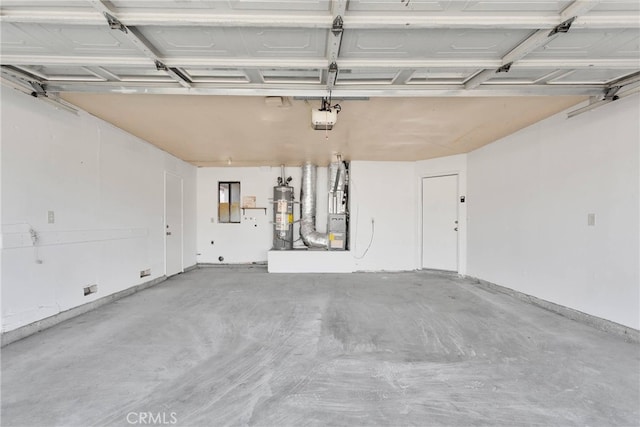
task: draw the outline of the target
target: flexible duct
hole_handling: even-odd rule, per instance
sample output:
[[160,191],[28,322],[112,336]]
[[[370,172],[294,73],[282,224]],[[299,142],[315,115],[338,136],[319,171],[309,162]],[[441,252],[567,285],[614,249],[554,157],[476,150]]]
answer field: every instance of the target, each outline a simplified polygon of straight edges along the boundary
[[316,202],[316,192],[317,166],[310,163],[305,163],[302,167],[301,202],[301,209],[300,232],[301,237],[304,243],[307,247],[328,248],[328,234],[324,233],[320,233],[315,230]]

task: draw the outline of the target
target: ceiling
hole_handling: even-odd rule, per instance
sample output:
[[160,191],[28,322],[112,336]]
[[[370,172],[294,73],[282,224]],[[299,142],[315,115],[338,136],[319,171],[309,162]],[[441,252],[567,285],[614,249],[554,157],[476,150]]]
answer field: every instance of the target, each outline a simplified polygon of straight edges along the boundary
[[110,94],[92,95],[71,93],[64,95],[65,99],[177,156],[198,166],[222,166],[299,165],[306,160],[323,165],[330,161],[333,155],[340,154],[347,160],[401,161],[432,158],[468,152],[498,139],[546,116],[575,104],[577,97],[554,97],[551,101],[545,97],[441,98],[373,98],[368,101],[341,101],[342,110],[332,131],[313,130],[310,125],[311,107],[318,107],[318,102],[286,99],[280,104],[273,105],[262,97],[159,95],[118,95]]
[[[640,86],[640,4],[637,0],[577,1],[532,0],[528,1],[324,0],[150,0],[2,1],[0,5],[2,81],[9,85],[49,101],[73,104],[126,130],[187,161],[200,166],[299,164],[308,159],[323,164],[338,152],[347,160],[416,160],[468,152],[548,116],[586,100],[594,107],[638,90]],[[342,107],[335,129],[327,132],[310,129],[311,109],[321,107],[321,98],[329,96]]]

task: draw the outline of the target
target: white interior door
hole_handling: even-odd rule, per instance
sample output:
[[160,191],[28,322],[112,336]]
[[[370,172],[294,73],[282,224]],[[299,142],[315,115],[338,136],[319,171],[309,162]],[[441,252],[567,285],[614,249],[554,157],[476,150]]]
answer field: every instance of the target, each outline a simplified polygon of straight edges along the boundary
[[422,199],[423,203],[422,226],[422,268],[452,271],[458,272],[458,175],[437,176],[422,179]]
[[183,272],[183,185],[182,178],[169,173],[165,173],[165,275],[170,276]]

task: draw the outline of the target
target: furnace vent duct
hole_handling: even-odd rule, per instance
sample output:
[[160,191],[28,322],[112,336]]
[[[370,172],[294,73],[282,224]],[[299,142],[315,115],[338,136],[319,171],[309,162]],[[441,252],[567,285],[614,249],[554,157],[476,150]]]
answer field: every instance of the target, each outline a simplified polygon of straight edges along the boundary
[[329,164],[329,186],[328,191],[335,194],[340,191],[344,191],[346,184],[346,174],[344,162],[340,161],[338,162],[333,162]]
[[302,167],[301,202],[301,210],[300,233],[302,240],[307,247],[314,248],[328,248],[328,234],[324,233],[320,233],[315,230],[316,202],[316,192],[317,166],[310,163],[305,163]]

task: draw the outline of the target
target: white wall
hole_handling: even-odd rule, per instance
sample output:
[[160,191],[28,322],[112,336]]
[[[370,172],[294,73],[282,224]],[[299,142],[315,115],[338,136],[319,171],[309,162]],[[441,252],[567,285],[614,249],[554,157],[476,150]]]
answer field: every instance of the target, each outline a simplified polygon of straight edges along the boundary
[[[416,213],[418,187],[415,172],[415,162],[386,162],[352,161],[351,166],[350,209],[351,219],[350,224],[351,250],[355,258],[356,270],[365,271],[374,271],[385,270],[389,271],[412,270],[417,268],[416,253],[419,237],[416,233],[417,225]],[[371,222],[374,218],[373,230]],[[370,241],[372,245],[367,249]]]
[[[196,168],[183,162],[131,135],[83,112],[75,115],[19,92],[3,88],[1,101],[2,131],[2,331],[8,331],[130,287],[164,275],[164,170],[184,177],[184,267],[195,264],[195,244]],[[98,284],[98,293],[83,296],[83,287]],[[34,246],[29,232],[31,228],[39,235],[39,242]],[[140,278],[140,271],[151,268],[151,277]],[[48,223],[48,211],[54,211],[55,223]]]
[[[355,270],[376,271],[412,270],[421,267],[420,181],[423,177],[454,173],[460,176],[460,194],[468,198],[460,207],[460,272],[638,329],[640,325],[640,166],[639,97],[634,95],[568,120],[563,112],[467,155],[414,162],[377,162],[355,161],[351,163],[350,226],[351,252]],[[265,262],[272,243],[272,188],[281,172],[279,167],[197,169],[112,126],[83,112],[77,116],[6,88],[2,92],[2,161],[0,215],[2,223],[1,280],[2,331],[7,331],[160,276],[164,275],[163,178],[165,170],[184,177],[184,264],[217,263],[220,255],[226,263]],[[243,195],[255,195],[266,211],[246,211],[240,224],[217,224],[217,181],[241,181]],[[325,231],[326,198],[318,197],[318,231]],[[300,168],[286,168],[299,199]],[[326,194],[326,168],[319,168],[318,195]],[[98,283],[99,293],[84,297],[82,287]],[[596,214],[596,226],[586,226],[588,213]],[[139,279],[139,271],[150,267],[152,276]],[[29,230],[38,232],[39,243],[33,246]],[[55,212],[55,223],[47,224],[47,211]]]
[[[281,167],[231,167],[219,167],[199,168],[197,173],[198,185],[197,221],[198,233],[197,243],[198,263],[240,263],[267,262],[267,252],[272,248],[273,206],[270,200],[273,196],[273,189],[281,172]],[[218,185],[219,181],[239,181],[241,185],[241,196],[256,196],[256,207],[267,207],[266,212],[260,210],[245,210],[240,224],[218,223],[217,213],[218,193]],[[325,232],[327,217],[327,198],[322,196],[327,194],[327,167],[318,167],[317,172],[317,212],[316,223],[318,231]],[[285,176],[293,178],[290,185],[294,187],[294,199],[299,202],[301,183],[301,167],[285,167]],[[294,219],[298,220],[300,215],[299,204],[294,204]],[[294,226],[294,240],[299,239],[299,227],[297,222]],[[304,247],[300,240],[293,246]],[[218,259],[221,255],[224,259],[222,262]]]
[[[468,159],[468,209],[469,223],[468,246],[468,274],[528,294],[640,330],[639,216],[640,96],[630,96],[570,119],[561,113],[469,154]],[[590,212],[596,215],[596,226],[587,226],[587,216]]]
[[417,251],[416,266],[420,269],[422,262],[421,248],[422,242],[422,209],[421,184],[423,178],[457,174],[458,176],[458,202],[461,196],[465,197],[465,203],[459,202],[458,207],[458,273],[463,275],[466,274],[467,262],[467,210],[468,200],[466,200],[467,188],[467,154],[462,154],[416,162],[417,192],[418,190],[417,209],[416,214],[418,219],[416,233],[419,237],[417,243]]
[[[466,154],[419,162],[381,162],[355,161],[350,164],[350,254],[353,259],[350,268],[357,271],[392,271],[413,270],[421,267],[420,206],[422,177],[457,172],[460,176],[460,192],[463,196],[466,191]],[[280,168],[262,167],[198,168],[198,263],[219,263],[218,256],[224,256],[224,263],[266,262],[268,252],[272,244],[272,207],[268,200],[272,195],[272,188],[280,174]],[[267,215],[260,211],[246,211],[240,224],[218,224],[217,219],[217,187],[219,181],[240,181],[242,195],[256,195],[257,205],[267,207]],[[320,232],[326,231],[326,195],[327,168],[322,167],[318,169],[317,228]],[[460,272],[464,274],[466,266],[466,204],[461,206]],[[296,198],[299,199],[301,171],[299,167],[288,167],[285,175],[293,177]],[[297,253],[295,271],[320,271],[313,258],[309,256],[309,265],[300,265],[301,256]],[[342,272],[347,264],[342,263],[335,267]],[[294,230],[294,238],[299,238],[297,224]],[[299,219],[299,208],[296,204],[295,219]],[[304,247],[300,241],[295,246]]]
[[[355,270],[378,271],[412,270],[417,268],[416,201],[418,188],[414,162],[369,162],[355,161],[350,164],[351,177],[350,198],[350,252]],[[218,256],[224,256],[224,263],[264,262],[272,245],[272,207],[268,200],[272,195],[272,190],[280,173],[280,167],[220,167],[220,168],[198,168],[198,263],[219,263]],[[240,224],[218,224],[217,219],[217,187],[219,181],[240,181],[242,195],[256,195],[258,206],[268,206],[267,215],[260,211],[246,211]],[[321,232],[326,232],[327,186],[327,167],[319,167],[318,171],[317,228]],[[299,167],[287,167],[286,175],[294,178],[291,184],[295,189],[295,197],[299,202],[301,171]],[[375,218],[375,234],[370,249],[366,251],[372,234],[371,218]],[[295,205],[295,220],[299,219],[299,206]],[[294,238],[299,239],[297,224],[294,230]],[[295,246],[304,247],[300,241]]]

